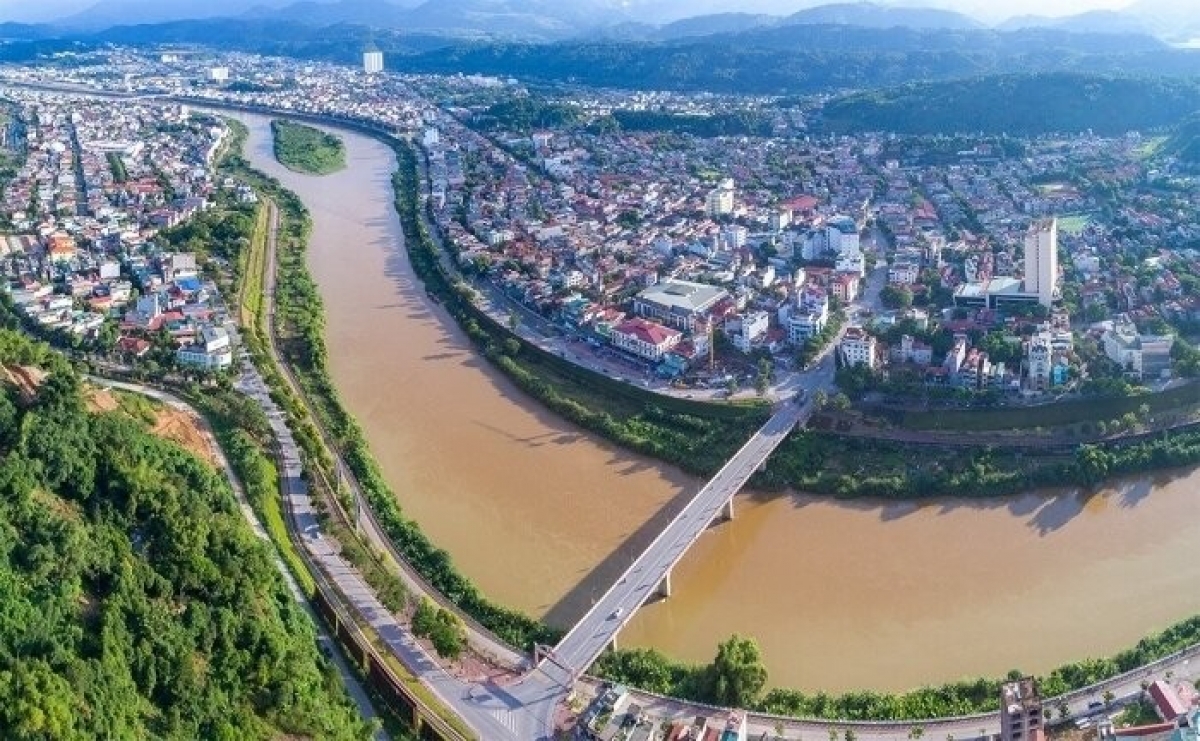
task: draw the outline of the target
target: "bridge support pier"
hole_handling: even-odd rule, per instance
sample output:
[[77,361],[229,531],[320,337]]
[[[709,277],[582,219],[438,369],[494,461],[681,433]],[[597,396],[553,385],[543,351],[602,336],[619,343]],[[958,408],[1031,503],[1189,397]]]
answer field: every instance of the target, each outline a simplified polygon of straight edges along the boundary
[[722,513],[725,520],[734,520],[734,501],[732,497],[726,502],[723,508]]
[[671,582],[672,573],[669,569],[667,572],[659,586],[659,595],[665,599],[671,597],[672,593],[672,580]]

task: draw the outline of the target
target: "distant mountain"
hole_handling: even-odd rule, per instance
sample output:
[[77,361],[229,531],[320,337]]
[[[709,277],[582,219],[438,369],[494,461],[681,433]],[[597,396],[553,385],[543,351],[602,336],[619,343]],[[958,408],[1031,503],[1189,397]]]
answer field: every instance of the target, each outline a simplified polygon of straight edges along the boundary
[[[1166,48],[1164,43],[1148,35],[1085,34],[1045,28],[1030,28],[1004,32],[985,28],[962,29],[893,27],[884,28],[849,25],[790,24],[758,28],[735,34],[706,37],[704,42],[778,50],[804,49],[811,51],[897,53],[919,53],[952,52],[969,55],[988,55],[998,58],[1027,54],[1040,58],[1058,55],[1061,63],[1078,54],[1122,54],[1158,51]],[[1048,57],[1044,64],[1054,64]]]
[[780,25],[843,25],[867,28],[880,28],[942,29],[949,30],[978,29],[983,27],[981,23],[965,15],[951,11],[929,8],[890,7],[869,2],[839,3],[823,5],[800,11],[783,19]]
[[205,0],[201,2],[164,2],[160,0],[102,0],[84,11],[55,21],[54,25],[74,29],[89,29],[98,30],[121,24],[149,24],[173,21],[227,17],[241,15],[256,6],[277,7],[284,5],[287,0]]
[[1151,34],[1151,30],[1143,20],[1124,12],[1099,10],[1064,17],[1020,16],[1007,20],[998,27],[1001,30],[1018,30],[1028,28],[1048,28],[1080,33],[1119,34]]
[[658,39],[671,40],[740,32],[760,27],[776,25],[783,21],[780,17],[764,14],[736,13],[717,14],[697,16],[672,22],[660,27],[655,34]]
[[240,17],[259,19],[289,19],[315,26],[327,26],[341,24],[360,24],[373,27],[388,28],[403,27],[408,21],[412,3],[406,6],[387,0],[336,0],[332,2],[319,2],[312,0],[303,0],[280,7],[257,5]]
[[10,23],[0,23],[0,41],[9,40],[36,40],[52,38],[58,35],[58,30],[51,26],[42,24]]
[[1188,40],[1200,37],[1200,5],[1190,0],[1138,0],[1123,11],[1140,19],[1151,29],[1161,37],[1173,40]]
[[618,0],[573,0],[566,2],[559,0],[428,0],[407,13],[407,27],[416,30],[455,33],[469,32],[523,38],[564,38],[588,29],[612,25],[627,18],[620,12]]

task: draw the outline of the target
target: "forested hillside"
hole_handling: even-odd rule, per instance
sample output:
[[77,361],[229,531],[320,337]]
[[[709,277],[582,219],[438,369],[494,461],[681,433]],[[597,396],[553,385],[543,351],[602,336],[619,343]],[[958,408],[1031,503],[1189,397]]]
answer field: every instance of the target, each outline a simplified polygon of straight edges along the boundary
[[824,126],[837,132],[886,131],[904,134],[1003,133],[1018,136],[1037,135],[1052,132],[1077,132],[1090,129],[1099,134],[1118,135],[1129,131],[1174,125],[1200,109],[1200,83],[1194,78],[1137,78],[1065,73],[980,77],[957,81],[920,83],[851,95],[830,102],[824,109]]
[[1186,164],[1200,164],[1200,115],[1190,117],[1181,124],[1171,137],[1166,140],[1158,153],[1174,156]]
[[0,372],[0,739],[25,739],[363,739],[369,735],[315,644],[313,627],[288,594],[264,544],[255,539],[235,507],[227,483],[214,470],[180,448],[148,434],[143,424],[117,412],[90,413],[84,404],[79,378],[62,359],[17,333],[0,328],[0,368],[34,367],[51,372],[36,388],[3,382],[9,372]]

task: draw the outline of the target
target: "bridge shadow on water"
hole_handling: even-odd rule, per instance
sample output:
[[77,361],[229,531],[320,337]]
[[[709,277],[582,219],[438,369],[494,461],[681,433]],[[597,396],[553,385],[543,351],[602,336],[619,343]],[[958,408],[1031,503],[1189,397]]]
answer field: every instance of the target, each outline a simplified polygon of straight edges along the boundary
[[[546,610],[543,620],[551,625],[566,628],[577,622],[591,607],[617,580],[621,575],[683,508],[697,492],[702,482],[692,482],[656,512],[642,525],[627,535],[618,547],[594,567],[580,570],[580,578],[577,584]],[[661,598],[654,596],[647,600],[645,604],[652,604]],[[719,522],[709,527],[721,527]]]

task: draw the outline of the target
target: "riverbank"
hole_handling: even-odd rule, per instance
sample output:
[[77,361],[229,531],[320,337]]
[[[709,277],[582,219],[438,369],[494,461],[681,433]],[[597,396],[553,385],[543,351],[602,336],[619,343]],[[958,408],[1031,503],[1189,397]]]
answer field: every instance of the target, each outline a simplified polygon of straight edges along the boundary
[[344,144],[339,137],[309,126],[277,118],[271,124],[276,159],[287,168],[300,173],[319,176],[331,174],[345,168],[346,164]]
[[[873,504],[863,505],[861,518],[859,514],[859,507],[848,508],[844,507],[817,507],[805,504],[803,522],[796,522],[795,518],[785,516],[786,512],[790,507],[785,503],[792,498],[776,498],[776,500],[784,500],[785,504],[780,507],[773,507],[773,510],[781,510],[785,512],[775,512],[774,520],[781,520],[799,528],[789,537],[793,540],[810,542],[810,549],[815,549],[809,560],[815,555],[818,561],[801,571],[806,572],[810,571],[819,572],[826,570],[824,554],[828,548],[813,538],[820,538],[819,532],[810,532],[813,528],[828,530],[831,525],[822,523],[827,522],[826,510],[835,510],[836,523],[831,528],[844,533],[846,528],[850,528],[851,534],[845,537],[857,538],[858,526],[852,523],[862,519],[877,520],[881,517],[874,513],[879,505]],[[410,287],[408,277],[400,272],[392,273],[389,268],[389,279],[384,282],[389,284],[389,290],[371,294],[369,298],[365,291],[354,289],[352,301],[369,302],[372,308],[380,308],[385,307],[402,309],[401,314],[409,317],[408,322],[412,323],[414,317],[430,317],[430,314],[420,312],[431,312],[439,316],[445,309],[444,305],[432,305],[425,300],[424,289]],[[725,532],[732,532],[735,536],[739,530],[743,532],[743,537],[748,537],[752,534],[757,534],[758,530],[745,531],[746,526],[751,525],[752,520],[739,520],[739,522],[716,531],[701,543],[701,549],[692,560],[695,567],[689,567],[687,571],[709,573],[715,570],[706,570],[696,565],[708,564],[715,558],[722,566],[714,571],[718,574],[718,578],[726,581],[731,578],[730,567],[743,560],[740,550],[728,551],[732,544],[728,540]],[[882,535],[882,543],[888,543],[887,548],[898,548],[898,553],[912,553],[913,544],[931,537],[935,540],[946,538],[947,534],[943,534],[941,526],[936,527],[937,532],[928,532],[932,525],[931,520],[922,513],[917,516],[905,516],[906,523],[890,523],[885,534],[878,534],[870,537],[875,538]],[[462,344],[454,332],[449,335],[445,328],[446,322],[443,315],[431,323],[438,337],[449,337],[455,342],[441,341],[436,345],[422,344],[420,349],[415,353],[415,359],[426,356],[425,366],[438,368],[437,373],[447,374],[450,366],[456,366],[463,359]],[[959,520],[951,529],[956,530],[962,524],[961,520],[970,515],[971,521],[981,519],[990,524],[989,528],[994,529],[998,525],[1004,526],[997,531],[1002,533],[1006,542],[1013,541],[1015,537],[1020,537],[1020,531],[1024,525],[1020,522],[1015,522],[1013,517],[1006,511],[1007,507],[996,504],[983,505],[985,511],[979,512],[973,511],[973,506],[971,512],[962,512],[962,517],[954,519]],[[840,622],[849,622],[855,625],[863,621],[858,618],[866,613],[860,612],[850,604],[840,604],[845,601],[833,594],[828,594],[821,599],[825,607],[817,611],[818,621],[823,613],[838,613]],[[438,396],[431,399],[438,405],[439,413],[444,419],[446,414],[453,414],[465,422],[468,428],[476,416],[474,409],[482,402],[478,394],[472,393],[470,405],[452,409],[446,408],[446,399]],[[372,374],[380,379],[380,374],[384,374],[395,385],[402,384],[409,379],[421,378],[422,388],[428,388],[424,393],[433,396],[434,392],[426,384],[430,384],[431,380],[424,375],[419,376],[397,375],[397,373],[407,373],[402,369],[407,366],[396,365],[394,366],[373,366]],[[667,608],[673,609],[684,604],[695,604],[697,596],[703,604],[705,594],[710,594],[711,590],[705,590],[703,584],[697,584],[693,578],[691,583],[680,591],[680,596],[668,603]],[[795,613],[788,622],[792,623],[791,633],[802,633],[811,632],[815,627],[818,633],[825,635],[833,634],[833,641],[838,640],[840,634],[838,628],[833,628],[833,633],[829,633],[829,628],[823,629],[807,624],[813,621],[804,618],[804,613]],[[1095,639],[1104,643],[1080,644],[1070,644],[1070,648],[1066,655],[1082,656],[1091,651],[1097,645],[1107,646],[1122,645],[1113,641],[1111,632],[1106,632],[1104,637]],[[789,646],[780,647],[776,644],[763,644],[768,646],[767,652],[768,662],[774,662],[777,667],[783,663],[791,663],[793,654]],[[1188,614],[1194,610],[1194,605],[1167,607],[1162,613],[1156,612],[1152,620],[1156,620],[1158,625],[1168,625],[1169,620],[1182,614]],[[360,312],[352,315],[350,322],[350,332],[356,337],[363,337],[377,335],[379,331],[384,331],[383,325],[372,325],[372,332],[364,336],[354,329],[353,325],[365,319],[370,322],[372,317],[384,317],[381,313],[364,313]],[[827,683],[822,681],[819,676],[813,684],[800,679],[799,682],[805,682],[805,686],[838,686],[843,687],[857,685],[861,682],[865,683],[862,677],[862,673],[856,673],[857,679],[835,679]],[[841,563],[841,572],[846,574],[845,578],[862,582],[864,592],[871,592],[879,588],[869,578],[854,576],[855,571],[852,564]],[[1063,507],[1057,505],[1054,498],[1046,500],[1038,500],[1037,505],[1031,504],[1012,505],[1018,507],[1020,512],[1032,512],[1031,508],[1045,505],[1053,508],[1057,516],[1062,513]],[[552,445],[541,449],[548,453],[553,452],[558,457],[572,457],[572,453],[578,449],[578,442],[572,442],[571,447],[559,447],[559,445]],[[825,674],[831,676],[836,676],[836,667],[829,665],[824,656],[811,655],[805,662],[811,665],[822,665],[830,670],[822,669],[819,674]],[[893,674],[889,672],[889,676],[899,677],[899,679],[890,679],[882,681],[908,683],[912,686],[921,681],[919,674],[914,677],[914,670],[907,673]],[[506,476],[499,475],[492,468],[488,468],[487,460],[477,460],[479,468],[489,471],[487,475],[493,483],[502,486]],[[480,366],[478,362],[470,362],[468,368],[464,369],[464,373],[483,378],[489,373],[486,366]],[[970,597],[960,594],[961,589],[954,589],[953,586],[946,595],[953,600],[959,600],[969,602],[979,602],[980,595]],[[508,397],[508,390],[504,387],[494,385],[494,381],[488,381],[481,385],[488,391],[503,393]],[[932,506],[932,510],[955,510],[962,511],[962,505],[943,503]],[[445,445],[445,436],[434,433],[430,430],[426,430],[422,435],[432,435],[438,440],[437,445]],[[1129,517],[1135,522],[1131,525],[1141,530],[1141,526],[1146,524],[1146,517]],[[443,350],[454,350],[456,360],[450,364],[445,359]],[[340,234],[347,226],[340,221],[335,221],[335,228],[327,230]],[[931,670],[942,676],[953,675],[953,669],[936,668]],[[728,589],[721,592],[725,601],[732,601],[736,602],[740,599],[735,595],[728,594]],[[756,616],[749,616],[745,618],[752,625],[755,632],[760,631]],[[373,438],[377,445],[384,445],[379,450],[389,450],[388,442],[396,438],[383,438],[383,443]],[[1150,507],[1157,511],[1161,508],[1156,502],[1164,501],[1163,496],[1158,496],[1153,507],[1147,504],[1139,505],[1143,509]],[[1085,548],[1080,558],[1096,560],[1097,556],[1091,553],[1089,548]],[[710,646],[715,645],[715,638],[709,637],[703,639],[703,644],[707,646],[706,652],[710,651]],[[664,607],[654,606],[643,611],[651,615],[658,614]],[[1133,642],[1133,635],[1122,631],[1118,640]],[[365,154],[369,150],[374,159],[379,159],[378,147],[372,147],[363,150]],[[410,458],[408,463],[403,464],[403,469],[411,469],[421,464]],[[406,417],[396,417],[409,426],[421,423]],[[496,424],[510,425],[510,416],[495,419]],[[773,612],[777,613],[782,612],[792,614],[791,609],[778,606],[774,606]],[[1062,570],[1049,572],[1051,577],[1057,574],[1052,580],[1067,578],[1063,576]],[[919,645],[922,629],[918,624],[914,637]],[[707,604],[703,613],[695,613],[699,615],[712,615],[712,607]],[[811,586],[820,594],[827,594],[821,590],[826,589],[820,584],[815,584]],[[523,489],[527,499],[536,494],[534,489]],[[724,620],[712,623],[719,626],[720,631],[726,631]],[[399,350],[395,347],[389,347],[388,356],[395,355]],[[407,498],[412,499],[415,493],[403,490],[402,494]],[[1146,629],[1147,621],[1143,620],[1139,622],[1139,631]],[[488,407],[488,421],[492,421],[491,415],[494,414],[494,408]],[[388,325],[387,332],[392,333],[396,332],[396,325]],[[796,577],[803,578],[809,583],[813,580],[805,577],[803,573],[796,573]],[[946,541],[946,548],[952,549],[956,547],[954,542]],[[403,362],[410,363],[414,362],[413,357],[405,356]],[[539,450],[533,447],[536,442],[528,442],[528,450]],[[518,433],[518,428],[510,428],[512,433],[521,435],[533,433]],[[791,671],[781,671],[780,675],[795,676]],[[451,475],[455,475],[453,469],[439,469]],[[890,520],[894,518],[893,514],[887,513],[882,518]],[[1038,516],[1038,523],[1044,523],[1047,516]],[[775,535],[764,535],[768,541],[775,540]],[[979,668],[979,663],[962,664],[953,662],[957,665],[972,665]],[[1008,554],[1004,560],[1012,563],[1012,555]],[[1086,540],[1091,543],[1094,539],[1094,535],[1089,535]],[[1033,561],[1045,561],[1044,556],[1039,556]],[[979,541],[979,534],[967,540]],[[991,559],[983,558],[984,565],[991,563]],[[1001,670],[1017,662],[1006,662],[1008,666],[1002,665]],[[321,275],[328,276],[337,274],[326,271]],[[461,529],[461,523],[467,520],[458,519],[458,529]],[[1020,659],[1020,664],[1028,666],[1025,659]],[[342,333],[346,328],[346,322],[338,332]],[[1072,579],[1080,578],[1078,573],[1073,573]],[[743,582],[744,575],[737,577],[738,582]],[[881,648],[876,646],[874,650],[877,656]],[[455,375],[456,383],[461,382],[460,376]],[[901,655],[907,656],[906,650],[900,649]],[[904,533],[909,530],[913,531],[911,537]],[[427,485],[437,489],[437,484],[431,483]],[[527,459],[522,452],[522,457],[517,459],[522,461]],[[906,546],[901,541],[914,541]],[[797,572],[793,568],[787,567],[788,572]],[[396,290],[397,282],[402,286],[401,290]],[[421,456],[427,456],[431,453],[426,450]],[[630,638],[640,644],[642,639]],[[1080,530],[1077,525],[1068,530]],[[760,536],[754,535],[754,541],[760,540]],[[714,555],[713,549],[718,549],[719,555]],[[991,604],[984,597],[983,604]],[[456,394],[462,392],[456,385]],[[405,447],[404,452],[408,453],[411,448]],[[509,548],[508,543],[498,547]],[[872,608],[867,612],[875,613],[876,609]],[[929,669],[923,669],[927,678]],[[527,465],[523,463],[512,463],[512,465]],[[496,492],[491,492],[489,496],[497,496]],[[538,500],[542,505],[546,506],[544,500]],[[1054,570],[1055,566],[1051,561],[1050,568]],[[371,262],[370,270],[376,270]],[[896,611],[888,608],[888,614]],[[669,641],[659,645],[671,645]],[[515,448],[509,453],[518,453]],[[880,548],[871,548],[867,550],[880,550]],[[578,518],[578,514],[572,514],[572,517]],[[455,551],[457,561],[459,550]],[[789,678],[787,682],[798,681]],[[318,209],[322,208],[318,199]],[[805,526],[811,522],[815,526]],[[877,608],[887,608],[881,604]],[[1086,526],[1082,531],[1089,532]],[[1166,496],[1166,500],[1171,500],[1170,496]],[[870,560],[868,556],[864,556],[865,560]],[[708,617],[704,617],[704,621],[708,622]],[[407,414],[412,417],[412,410]],[[884,571],[889,571],[885,564]],[[353,284],[357,287],[361,282]],[[944,628],[940,628],[940,632],[944,632]],[[433,357],[431,353],[439,354]],[[506,507],[508,500],[504,499]],[[1040,553],[1039,549],[1033,555]],[[518,503],[513,506],[521,507]],[[547,487],[544,482],[542,488]],[[758,524],[751,527],[758,528]],[[1154,625],[1154,621],[1147,624]],[[510,401],[505,407],[511,405]],[[928,519],[930,524],[925,524]],[[779,567],[778,561],[775,568]],[[998,608],[1003,613],[1003,608]],[[384,272],[381,268],[378,272]],[[947,519],[943,516],[939,519]],[[785,560],[791,556],[785,556]],[[873,571],[879,571],[875,567]],[[987,567],[982,571],[988,571]],[[1063,652],[1057,652],[1061,656]],[[683,653],[684,657],[689,654]],[[1020,520],[1025,518],[1014,518]],[[1022,552],[1027,549],[1022,548]],[[834,607],[830,608],[831,603]]]

